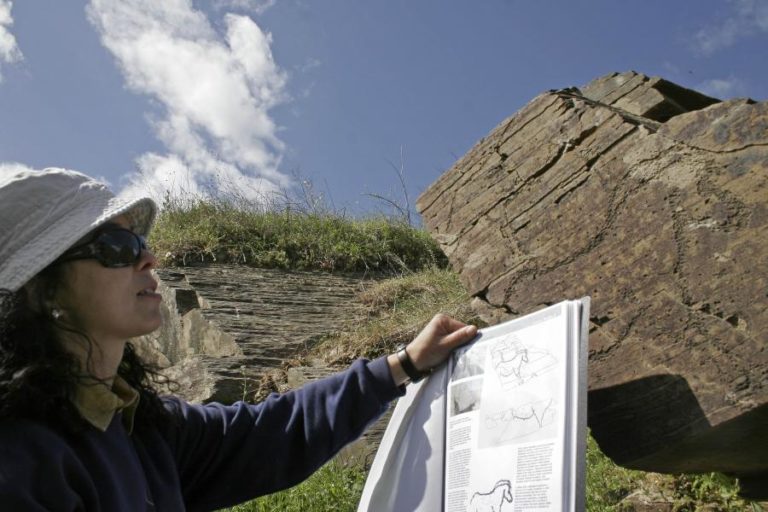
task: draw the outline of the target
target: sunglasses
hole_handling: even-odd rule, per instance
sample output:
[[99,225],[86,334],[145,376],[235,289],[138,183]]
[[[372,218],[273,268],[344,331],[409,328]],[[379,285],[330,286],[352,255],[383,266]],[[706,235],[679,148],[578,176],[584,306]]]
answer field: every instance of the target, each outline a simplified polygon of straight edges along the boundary
[[143,250],[148,250],[144,236],[138,235],[127,229],[121,228],[109,228],[99,232],[92,241],[74,247],[66,251],[56,262],[62,262],[81,259],[97,259],[102,266],[109,268],[119,268],[133,265],[139,261]]

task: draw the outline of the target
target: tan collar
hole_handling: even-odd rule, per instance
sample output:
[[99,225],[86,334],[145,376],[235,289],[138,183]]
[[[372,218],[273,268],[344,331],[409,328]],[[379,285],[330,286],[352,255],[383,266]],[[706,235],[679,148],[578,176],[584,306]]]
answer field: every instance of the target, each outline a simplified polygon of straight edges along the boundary
[[122,411],[122,421],[129,434],[132,433],[134,416],[139,400],[139,393],[120,377],[116,375],[111,390],[105,383],[95,380],[80,381],[73,401],[75,406],[86,421],[101,431],[106,431],[116,412]]

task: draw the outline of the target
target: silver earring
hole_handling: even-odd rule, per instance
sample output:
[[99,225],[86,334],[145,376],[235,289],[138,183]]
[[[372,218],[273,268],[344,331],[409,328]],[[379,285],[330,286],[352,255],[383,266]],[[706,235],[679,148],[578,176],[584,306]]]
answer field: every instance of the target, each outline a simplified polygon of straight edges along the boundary
[[63,312],[61,310],[54,308],[51,311],[51,315],[54,320],[58,320],[63,316]]

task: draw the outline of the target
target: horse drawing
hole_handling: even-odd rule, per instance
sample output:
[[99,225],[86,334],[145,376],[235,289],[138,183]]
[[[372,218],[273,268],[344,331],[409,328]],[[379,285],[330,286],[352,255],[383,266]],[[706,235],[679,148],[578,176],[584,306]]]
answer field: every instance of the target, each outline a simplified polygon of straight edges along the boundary
[[504,504],[513,502],[511,481],[507,480],[499,480],[490,492],[486,493],[475,492],[470,500],[470,508],[471,512],[502,512]]

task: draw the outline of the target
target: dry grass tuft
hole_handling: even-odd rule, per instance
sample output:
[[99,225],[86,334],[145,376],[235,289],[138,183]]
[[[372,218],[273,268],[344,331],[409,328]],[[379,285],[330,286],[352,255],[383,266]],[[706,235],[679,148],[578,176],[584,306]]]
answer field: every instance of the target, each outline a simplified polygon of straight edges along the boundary
[[313,349],[313,353],[331,365],[346,365],[358,357],[374,358],[390,353],[400,344],[410,342],[436,313],[445,313],[464,322],[478,324],[479,319],[470,308],[470,298],[460,283],[457,275],[449,270],[433,267],[425,270],[378,282],[370,286],[359,295],[361,306],[358,314],[338,331],[330,335]]

